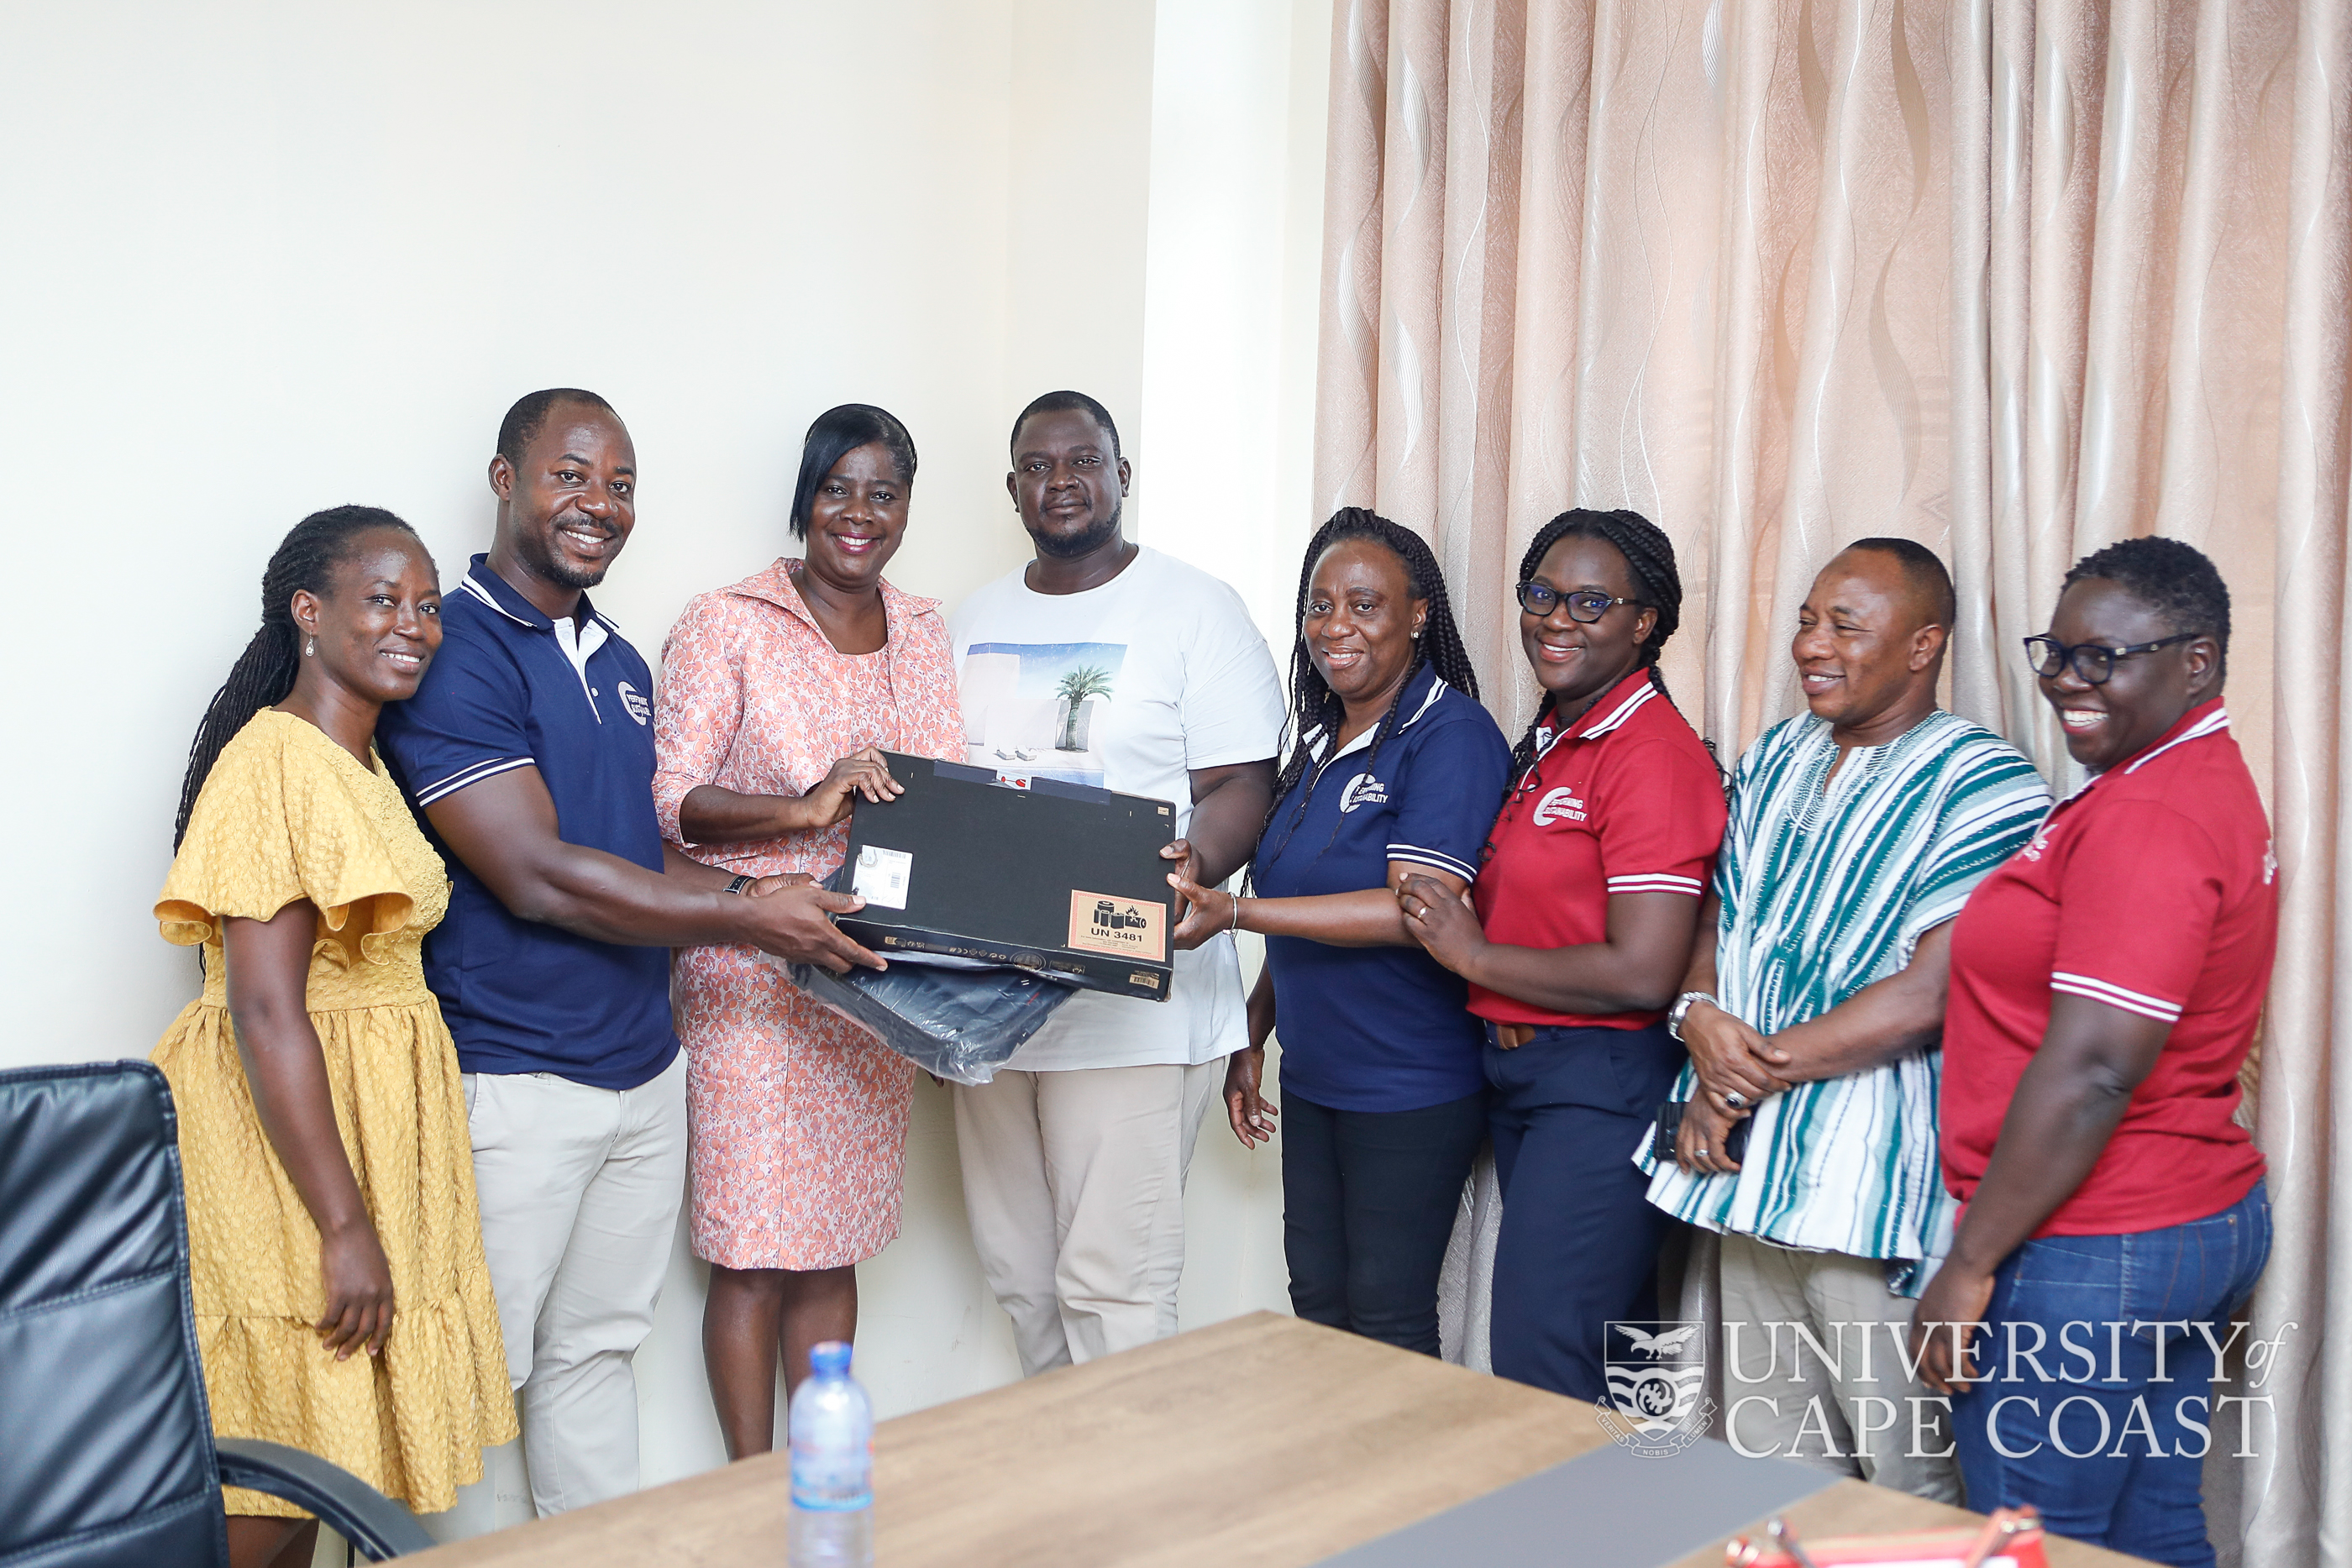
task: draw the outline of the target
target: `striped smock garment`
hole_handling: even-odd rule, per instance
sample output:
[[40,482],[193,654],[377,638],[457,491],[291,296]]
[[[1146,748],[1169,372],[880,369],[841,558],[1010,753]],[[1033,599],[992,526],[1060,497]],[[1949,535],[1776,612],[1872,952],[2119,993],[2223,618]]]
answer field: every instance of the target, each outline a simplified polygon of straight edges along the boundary
[[[1767,1036],[1820,1015],[1906,966],[1923,935],[1958,915],[1977,883],[2030,840],[2051,804],[2045,783],[2021,752],[1981,727],[1938,710],[1885,746],[1855,748],[1831,779],[1838,751],[1828,721],[1803,713],[1767,731],[1739,761],[1714,886],[1721,901],[1715,993],[1723,1008]],[[1640,1149],[1635,1162],[1652,1176],[1649,1201],[1680,1219],[1714,1230],[1740,1232],[1790,1248],[1892,1260],[1891,1288],[1911,1291],[1917,1261],[1947,1251],[1957,1206],[1940,1180],[1937,1116],[1942,1054],[1938,1048],[1835,1079],[1800,1084],[1759,1106],[1739,1173],[1694,1176]],[[1686,1064],[1674,1092],[1685,1101],[1696,1092],[1696,1072]]]

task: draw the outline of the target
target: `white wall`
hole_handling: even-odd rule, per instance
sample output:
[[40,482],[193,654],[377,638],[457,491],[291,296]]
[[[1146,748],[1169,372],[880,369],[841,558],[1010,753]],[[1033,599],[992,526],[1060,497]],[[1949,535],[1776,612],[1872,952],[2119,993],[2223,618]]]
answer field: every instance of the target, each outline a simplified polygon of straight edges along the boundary
[[[1002,484],[1005,427],[1026,397],[1057,384],[1089,389],[1126,418],[1141,536],[1234,580],[1281,646],[1304,534],[1328,0],[885,0],[760,4],[306,6],[252,0],[165,7],[92,2],[0,12],[0,441],[16,582],[0,715],[16,764],[0,776],[0,972],[13,1008],[0,1065],[143,1054],[197,985],[194,958],[158,941],[147,910],[163,873],[184,749],[201,708],[257,622],[255,585],[273,543],[304,512],[349,500],[388,506],[419,527],[452,580],[491,523],[483,470],[502,409],[532,386],[581,383],[610,398],[632,427],[643,472],[639,531],[599,601],[651,657],[686,596],[754,570],[779,551],[800,430],[831,402],[877,401],[908,421],[923,457],[898,583],[952,601],[1026,553]],[[1014,1375],[1008,1336],[965,1241],[945,1100],[926,1083],[918,1097],[903,1238],[865,1270],[860,1366],[887,1415],[990,1386]],[[1186,1322],[1283,1301],[1275,1156],[1244,1154],[1213,1124],[1195,1165]],[[648,1480],[698,1470],[721,1456],[699,1366],[700,1276],[681,1251],[656,1333],[639,1360]],[[446,1527],[471,1531],[519,1516],[512,1480],[469,1498]]]
[[[1136,441],[1138,537],[1223,577],[1240,590],[1286,673],[1300,550],[1320,519],[1310,517],[1313,412],[1330,0],[1181,0],[1159,7],[1153,77],[1141,413]],[[1227,1129],[1220,1103],[1203,1129],[1188,1187],[1188,1258],[1181,1306],[1187,1325],[1262,1307],[1287,1311],[1277,1145],[1245,1152]],[[1244,935],[1244,974],[1253,980],[1263,944]],[[1279,1090],[1278,1049],[1269,1082]]]

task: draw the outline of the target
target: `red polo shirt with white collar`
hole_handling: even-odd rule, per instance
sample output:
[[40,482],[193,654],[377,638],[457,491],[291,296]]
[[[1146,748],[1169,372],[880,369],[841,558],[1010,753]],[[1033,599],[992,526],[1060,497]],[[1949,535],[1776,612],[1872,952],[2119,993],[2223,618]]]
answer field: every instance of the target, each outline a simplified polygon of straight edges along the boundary
[[[1538,759],[1515,783],[1490,833],[1474,901],[1487,939],[1512,946],[1550,949],[1604,942],[1610,896],[1653,892],[1703,897],[1726,825],[1727,809],[1720,776],[1703,742],[1644,669],[1632,674],[1601,696],[1577,725],[1559,734],[1538,730]],[[1641,1029],[1664,1016],[1654,1011],[1597,1016],[1559,1013],[1473,985],[1467,1003],[1472,1013],[1495,1022]]]
[[2265,814],[2219,698],[2195,707],[2143,753],[2098,775],[2053,809],[2033,839],[1977,887],[1954,927],[1941,1098],[1942,1146],[1947,1186],[1965,1202],[1980,1182],[2020,1078],[2043,1041],[2055,993],[2084,997],[2171,1026],[2155,1067],[2136,1089],[2098,1163],[2035,1235],[2122,1235],[2202,1219],[2240,1201],[2265,1172],[2265,1160],[2236,1121],[2240,1070],[2259,1024],[2277,941],[2275,863]]

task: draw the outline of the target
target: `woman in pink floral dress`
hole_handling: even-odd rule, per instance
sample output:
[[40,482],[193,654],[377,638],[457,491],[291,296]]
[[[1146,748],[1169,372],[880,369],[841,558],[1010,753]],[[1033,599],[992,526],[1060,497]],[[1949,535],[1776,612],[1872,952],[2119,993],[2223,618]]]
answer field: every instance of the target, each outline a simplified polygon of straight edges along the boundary
[[[690,601],[668,638],[657,707],[656,803],[665,836],[704,862],[757,876],[802,872],[822,880],[841,864],[854,802],[898,794],[880,750],[961,760],[964,745],[947,627],[935,601],[901,593],[880,575],[903,538],[916,456],[904,425],[881,409],[852,403],[827,411],[809,429],[790,522],[806,554]],[[813,1343],[852,1338],[857,1312],[854,1268],[897,1236],[912,1066],[790,985],[775,965],[750,946],[698,946],[680,951],[676,967],[677,1019],[688,1057],[694,1251],[712,1265],[703,1337],[709,1376],[730,1458],[772,1447],[779,1350],[790,1385],[805,1375]]]

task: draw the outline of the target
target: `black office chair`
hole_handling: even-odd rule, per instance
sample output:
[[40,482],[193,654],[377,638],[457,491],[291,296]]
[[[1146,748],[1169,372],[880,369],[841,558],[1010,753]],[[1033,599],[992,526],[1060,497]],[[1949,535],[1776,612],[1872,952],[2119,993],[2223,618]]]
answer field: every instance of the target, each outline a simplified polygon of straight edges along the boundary
[[280,1444],[213,1437],[195,1338],[174,1112],[163,1076],[147,1062],[123,1061],[0,1071],[0,1562],[11,1568],[149,1568],[152,1564],[226,1565],[223,1485],[267,1491],[314,1513],[375,1561],[425,1550],[435,1544],[412,1514],[335,1465]]

